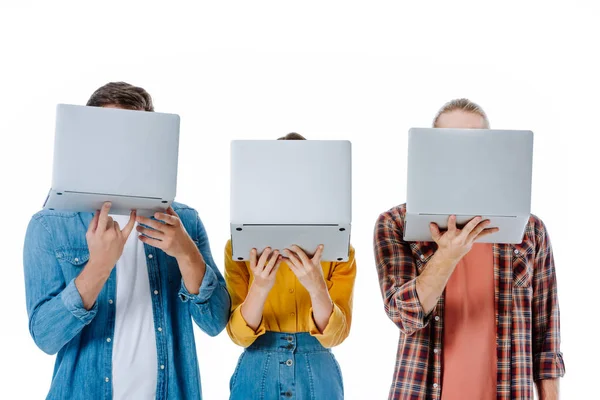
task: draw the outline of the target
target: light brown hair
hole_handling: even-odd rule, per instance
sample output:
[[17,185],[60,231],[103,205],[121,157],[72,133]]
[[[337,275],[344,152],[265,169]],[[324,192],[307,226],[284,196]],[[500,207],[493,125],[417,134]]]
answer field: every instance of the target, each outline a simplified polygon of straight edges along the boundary
[[89,99],[86,105],[89,106],[102,107],[112,105],[121,107],[126,109],[144,111],[155,111],[150,94],[140,87],[134,86],[125,82],[110,82],[96,90]]
[[433,122],[433,128],[437,127],[438,120],[442,114],[448,113],[457,110],[459,110],[471,113],[476,114],[482,117],[484,121],[484,127],[488,130],[490,126],[489,121],[487,115],[479,105],[465,98],[458,98],[450,101],[443,105],[436,115]]

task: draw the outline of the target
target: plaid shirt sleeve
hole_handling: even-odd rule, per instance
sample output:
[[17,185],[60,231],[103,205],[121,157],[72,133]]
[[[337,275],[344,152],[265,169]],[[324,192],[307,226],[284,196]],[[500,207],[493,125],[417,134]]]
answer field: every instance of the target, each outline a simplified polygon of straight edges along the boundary
[[432,312],[426,315],[418,298],[416,289],[417,267],[409,244],[403,240],[403,207],[398,207],[380,215],[376,223],[374,234],[374,252],[376,264],[385,310],[388,316],[400,329],[404,334],[409,335],[427,326]]
[[560,321],[556,279],[553,255],[550,241],[545,226],[541,220],[535,218],[536,251],[534,260],[533,293],[532,315],[533,319],[533,373],[534,381],[562,377],[565,372],[565,368],[560,347]]

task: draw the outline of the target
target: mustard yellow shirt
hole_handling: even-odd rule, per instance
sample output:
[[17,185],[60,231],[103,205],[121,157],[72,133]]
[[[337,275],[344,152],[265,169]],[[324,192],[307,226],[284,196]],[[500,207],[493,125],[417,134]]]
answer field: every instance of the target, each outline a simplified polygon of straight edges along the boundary
[[247,348],[261,335],[268,331],[293,333],[308,332],[327,348],[333,347],[343,342],[349,334],[351,322],[353,291],[356,273],[355,250],[350,246],[348,262],[325,262],[321,264],[329,293],[334,305],[332,314],[324,331],[320,332],[313,318],[310,295],[284,261],[280,266],[274,286],[268,296],[264,306],[262,321],[256,331],[248,326],[241,313],[241,305],[246,297],[253,278],[248,262],[233,261],[231,241],[228,242],[225,248],[225,280],[232,302],[232,313],[227,328],[228,334],[235,343]]

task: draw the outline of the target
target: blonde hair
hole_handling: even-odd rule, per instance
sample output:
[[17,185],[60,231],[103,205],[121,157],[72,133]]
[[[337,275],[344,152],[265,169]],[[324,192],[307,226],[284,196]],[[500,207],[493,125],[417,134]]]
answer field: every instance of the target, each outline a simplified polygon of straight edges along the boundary
[[465,98],[458,98],[450,101],[443,105],[436,115],[433,122],[433,127],[436,127],[438,120],[442,114],[448,113],[457,110],[463,111],[471,113],[476,114],[482,117],[484,121],[484,128],[489,129],[490,125],[487,115],[479,105]]

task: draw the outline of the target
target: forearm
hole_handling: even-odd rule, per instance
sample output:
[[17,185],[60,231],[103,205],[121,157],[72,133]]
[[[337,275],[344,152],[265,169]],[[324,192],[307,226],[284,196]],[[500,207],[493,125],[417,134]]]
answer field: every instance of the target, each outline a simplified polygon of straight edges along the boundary
[[539,400],[559,400],[559,379],[557,378],[555,379],[547,379],[536,381],[536,385],[538,392],[538,396]]
[[439,298],[443,292],[447,283],[457,264],[457,262],[450,261],[437,251],[430,259],[422,273],[416,279],[416,291],[424,312],[427,314],[432,311],[436,305]]
[[110,268],[104,268],[97,265],[91,260],[84,268],[80,275],[75,280],[75,285],[83,303],[85,309],[90,310],[95,303],[99,294],[110,275]]
[[255,285],[251,285],[246,298],[242,304],[240,309],[242,316],[250,328],[256,331],[260,325],[263,315],[264,305],[268,296],[268,291],[257,287]]
[[91,310],[86,310],[83,306],[80,295],[75,285],[74,281],[71,281],[60,294],[43,303],[36,306],[30,313],[29,329],[32,337],[38,347],[48,354],[55,354],[66,344],[71,340],[88,324],[92,321],[96,314],[96,307],[92,306]]
[[177,260],[185,286],[189,293],[195,295],[199,294],[199,292],[206,270],[206,263],[198,250],[177,258]]
[[333,303],[329,294],[325,285],[325,287],[319,290],[314,294],[310,294],[311,300],[313,313],[313,317],[316,325],[320,332],[323,333],[327,325],[331,315],[333,311]]

